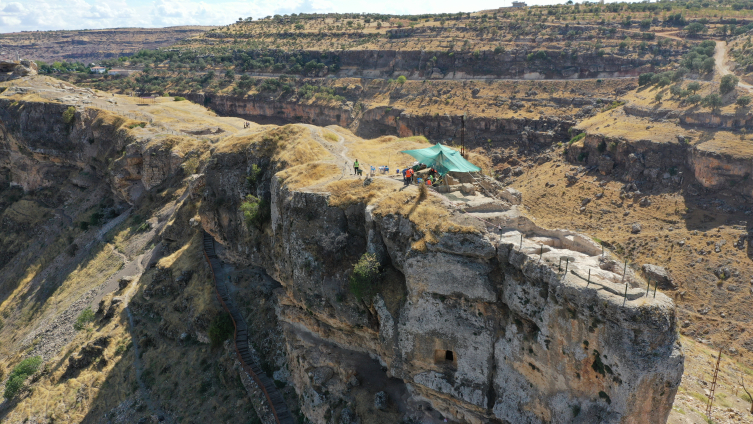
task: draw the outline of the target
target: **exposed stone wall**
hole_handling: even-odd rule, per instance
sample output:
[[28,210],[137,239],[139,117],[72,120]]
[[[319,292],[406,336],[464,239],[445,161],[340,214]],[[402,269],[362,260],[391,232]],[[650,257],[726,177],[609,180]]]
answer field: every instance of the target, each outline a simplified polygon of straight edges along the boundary
[[595,167],[604,175],[613,175],[627,182],[641,181],[647,189],[658,187],[680,187],[685,177],[691,177],[707,189],[729,189],[748,196],[753,196],[753,182],[750,177],[753,173],[753,165],[749,159],[728,154],[722,154],[704,149],[704,144],[693,146],[686,142],[660,143],[648,139],[627,142],[623,139],[590,134],[582,140],[568,147],[567,156],[569,161]]
[[15,102],[5,99],[0,99],[0,173],[8,176],[10,183],[23,187],[25,191],[52,186],[75,170],[88,172],[103,177],[107,176],[107,158],[113,155],[124,147],[130,140],[128,133],[120,128],[124,120],[118,117],[114,117],[100,110],[87,108],[76,111],[74,119],[71,123],[64,123],[62,116],[68,105],[44,102]]

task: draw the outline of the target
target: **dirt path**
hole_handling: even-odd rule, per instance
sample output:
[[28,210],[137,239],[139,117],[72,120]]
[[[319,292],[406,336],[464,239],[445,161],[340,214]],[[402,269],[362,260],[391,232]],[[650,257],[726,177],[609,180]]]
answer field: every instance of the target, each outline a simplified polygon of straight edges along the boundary
[[[720,77],[729,74],[734,74],[730,69],[727,63],[727,43],[724,41],[716,41],[716,47],[714,55],[716,70]],[[741,81],[737,83],[739,87],[746,89],[750,91],[753,90],[753,85],[748,84]]]

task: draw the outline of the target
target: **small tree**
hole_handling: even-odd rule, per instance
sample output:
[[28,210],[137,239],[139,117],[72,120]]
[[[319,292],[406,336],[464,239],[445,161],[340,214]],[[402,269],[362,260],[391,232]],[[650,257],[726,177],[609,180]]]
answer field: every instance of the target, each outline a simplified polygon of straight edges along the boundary
[[75,118],[75,114],[76,110],[74,106],[70,106],[63,112],[62,116],[63,122],[66,124],[72,124]]
[[656,102],[661,102],[663,97],[663,93],[662,92],[658,92],[657,94],[656,92],[655,98],[654,98]]
[[651,72],[647,73],[644,73],[639,76],[639,84],[640,86],[644,86],[650,84],[655,74]]
[[692,94],[687,97],[687,101],[692,104],[698,104],[702,100],[700,95],[696,94]]
[[702,103],[705,106],[713,110],[719,108],[722,104],[721,96],[719,94],[713,93],[703,98]]
[[249,229],[255,226],[260,229],[264,222],[268,219],[270,211],[269,205],[264,200],[249,194],[241,204],[240,209],[244,217],[244,221]]
[[353,272],[350,277],[350,290],[359,301],[365,298],[370,299],[374,294],[376,290],[376,285],[378,281],[380,264],[375,254],[371,253],[364,253],[359,260],[354,266]]
[[700,83],[696,82],[692,82],[688,84],[687,89],[690,91],[694,94],[696,94],[697,91],[700,90],[701,86]]
[[748,96],[741,96],[736,99],[736,105],[740,107],[747,107],[751,102],[751,98]]
[[689,35],[695,35],[706,31],[706,26],[702,24],[699,22],[694,22],[692,23],[686,27],[686,31],[687,31]]
[[738,83],[739,79],[736,75],[729,74],[722,77],[720,83],[719,89],[722,94],[726,94],[734,90]]

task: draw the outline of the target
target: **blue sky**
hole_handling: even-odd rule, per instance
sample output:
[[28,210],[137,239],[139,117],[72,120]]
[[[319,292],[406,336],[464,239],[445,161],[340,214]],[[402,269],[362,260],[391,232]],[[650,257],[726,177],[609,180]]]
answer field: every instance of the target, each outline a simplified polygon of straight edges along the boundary
[[[421,1],[389,0],[304,0],[272,1],[256,0],[248,1],[226,0],[31,0],[0,0],[0,33],[27,30],[90,29],[125,27],[160,27],[178,25],[223,25],[234,22],[239,17],[263,17],[268,15],[307,12],[368,12],[397,14],[472,11],[487,9],[510,5],[512,0],[466,0],[461,2],[445,0]],[[567,0],[529,0],[528,4],[544,4],[563,3]]]

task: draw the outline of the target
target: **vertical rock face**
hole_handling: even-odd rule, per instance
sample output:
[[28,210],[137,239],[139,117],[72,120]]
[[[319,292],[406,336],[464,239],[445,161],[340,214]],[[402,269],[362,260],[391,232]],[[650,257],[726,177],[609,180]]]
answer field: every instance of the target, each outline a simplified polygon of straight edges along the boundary
[[[668,297],[645,298],[643,288],[626,290],[619,275],[608,270],[607,261],[600,261],[600,249],[586,238],[573,233],[541,230],[528,221],[502,232],[477,231],[445,233],[419,251],[412,246],[423,235],[405,215],[376,213],[373,206],[355,205],[345,208],[330,206],[327,194],[289,190],[274,177],[267,187],[271,202],[271,227],[263,233],[245,227],[236,206],[215,201],[238,186],[248,164],[228,154],[206,172],[205,206],[202,211],[202,225],[228,247],[227,260],[239,263],[252,263],[262,266],[284,286],[279,295],[278,317],[285,323],[290,362],[291,378],[304,401],[303,411],[317,422],[325,422],[325,410],[334,409],[339,395],[357,370],[348,374],[346,362],[339,362],[338,350],[365,353],[381,362],[388,376],[404,381],[413,397],[429,400],[435,409],[462,422],[559,423],[626,423],[665,422],[683,373],[683,358],[676,331],[675,307]],[[348,291],[352,264],[366,251],[377,255],[386,275],[373,299],[356,300]],[[323,385],[316,369],[340,365],[340,369]],[[557,259],[568,256],[569,272],[558,271]],[[517,229],[525,232],[525,241],[519,246]],[[313,339],[320,340],[321,348],[312,350]],[[591,281],[586,281],[586,270],[593,270]]]

